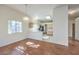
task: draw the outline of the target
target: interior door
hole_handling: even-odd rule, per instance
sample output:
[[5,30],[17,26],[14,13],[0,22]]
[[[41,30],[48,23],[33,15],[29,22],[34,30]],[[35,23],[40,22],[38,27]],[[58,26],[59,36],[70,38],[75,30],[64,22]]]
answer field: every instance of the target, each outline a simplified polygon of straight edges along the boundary
[[75,23],[73,23],[72,26],[72,39],[75,40]]

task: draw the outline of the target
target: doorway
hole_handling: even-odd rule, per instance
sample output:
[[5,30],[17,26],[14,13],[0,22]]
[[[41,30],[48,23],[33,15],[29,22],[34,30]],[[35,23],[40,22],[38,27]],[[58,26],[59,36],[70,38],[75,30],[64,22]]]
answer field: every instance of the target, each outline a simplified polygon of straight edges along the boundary
[[72,26],[72,40],[75,40],[75,23],[73,23]]

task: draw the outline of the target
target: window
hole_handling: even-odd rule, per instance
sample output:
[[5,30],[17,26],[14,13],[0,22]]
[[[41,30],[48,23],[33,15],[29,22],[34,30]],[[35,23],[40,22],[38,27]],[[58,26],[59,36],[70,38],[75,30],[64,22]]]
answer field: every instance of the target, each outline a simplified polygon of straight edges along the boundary
[[13,20],[9,20],[8,23],[8,34],[10,34],[18,32],[22,32],[22,22]]

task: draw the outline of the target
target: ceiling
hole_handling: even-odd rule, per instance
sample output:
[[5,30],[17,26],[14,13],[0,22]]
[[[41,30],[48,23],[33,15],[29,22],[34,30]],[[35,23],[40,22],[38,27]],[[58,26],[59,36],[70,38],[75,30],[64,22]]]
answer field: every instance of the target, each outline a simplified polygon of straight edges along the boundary
[[39,19],[43,19],[47,16],[49,16],[53,17],[53,9],[57,6],[59,5],[55,4],[25,4],[27,5],[23,4],[6,4],[6,6],[7,6],[14,9],[19,11],[23,13],[32,17],[34,17],[38,16]]
[[69,15],[69,19],[75,20],[74,19],[78,17],[79,17],[79,4],[72,4],[68,5],[68,12],[72,13],[70,14]]
[[[53,17],[53,9],[59,5],[57,4],[6,4],[6,6],[7,6],[21,12],[25,14],[26,15],[31,16],[29,17],[34,17],[38,16],[38,18],[44,20],[46,16],[50,16]],[[68,12],[74,12],[71,14],[69,14],[69,19],[73,19],[72,20],[76,18],[77,17],[79,17],[79,4],[69,4],[68,7]]]
[[22,4],[5,4],[5,5],[18,11],[27,15],[26,12],[26,5]]
[[53,17],[53,9],[58,5],[54,4],[29,4],[28,6],[27,4],[26,10],[27,14],[31,16],[32,17],[36,17],[37,15],[39,19],[43,20],[44,18],[44,21],[46,16],[50,16]]

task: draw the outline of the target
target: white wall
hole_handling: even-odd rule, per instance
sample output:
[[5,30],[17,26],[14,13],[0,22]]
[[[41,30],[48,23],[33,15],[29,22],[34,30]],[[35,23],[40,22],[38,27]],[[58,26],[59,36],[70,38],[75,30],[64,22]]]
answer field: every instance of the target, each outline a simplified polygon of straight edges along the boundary
[[53,21],[54,19],[53,24],[53,37],[52,42],[59,44],[68,46],[68,6],[66,5],[61,5],[63,6],[58,6],[60,7],[55,8],[53,14],[54,12],[54,18]]
[[37,40],[42,40],[43,34],[43,33],[39,31],[37,32],[31,32],[33,31],[29,32],[29,35],[28,33],[27,38],[29,38]]
[[79,40],[79,17],[75,19],[75,37],[78,41]]
[[[3,46],[4,46],[11,43],[21,40],[26,38],[26,37],[28,26],[27,24],[29,23],[22,20],[24,19],[22,19],[25,15],[20,13],[20,12],[17,11],[3,5],[0,5],[0,47]],[[17,33],[9,35],[11,34],[8,34],[8,20],[15,20],[22,21],[23,27],[23,32],[21,33]]]

